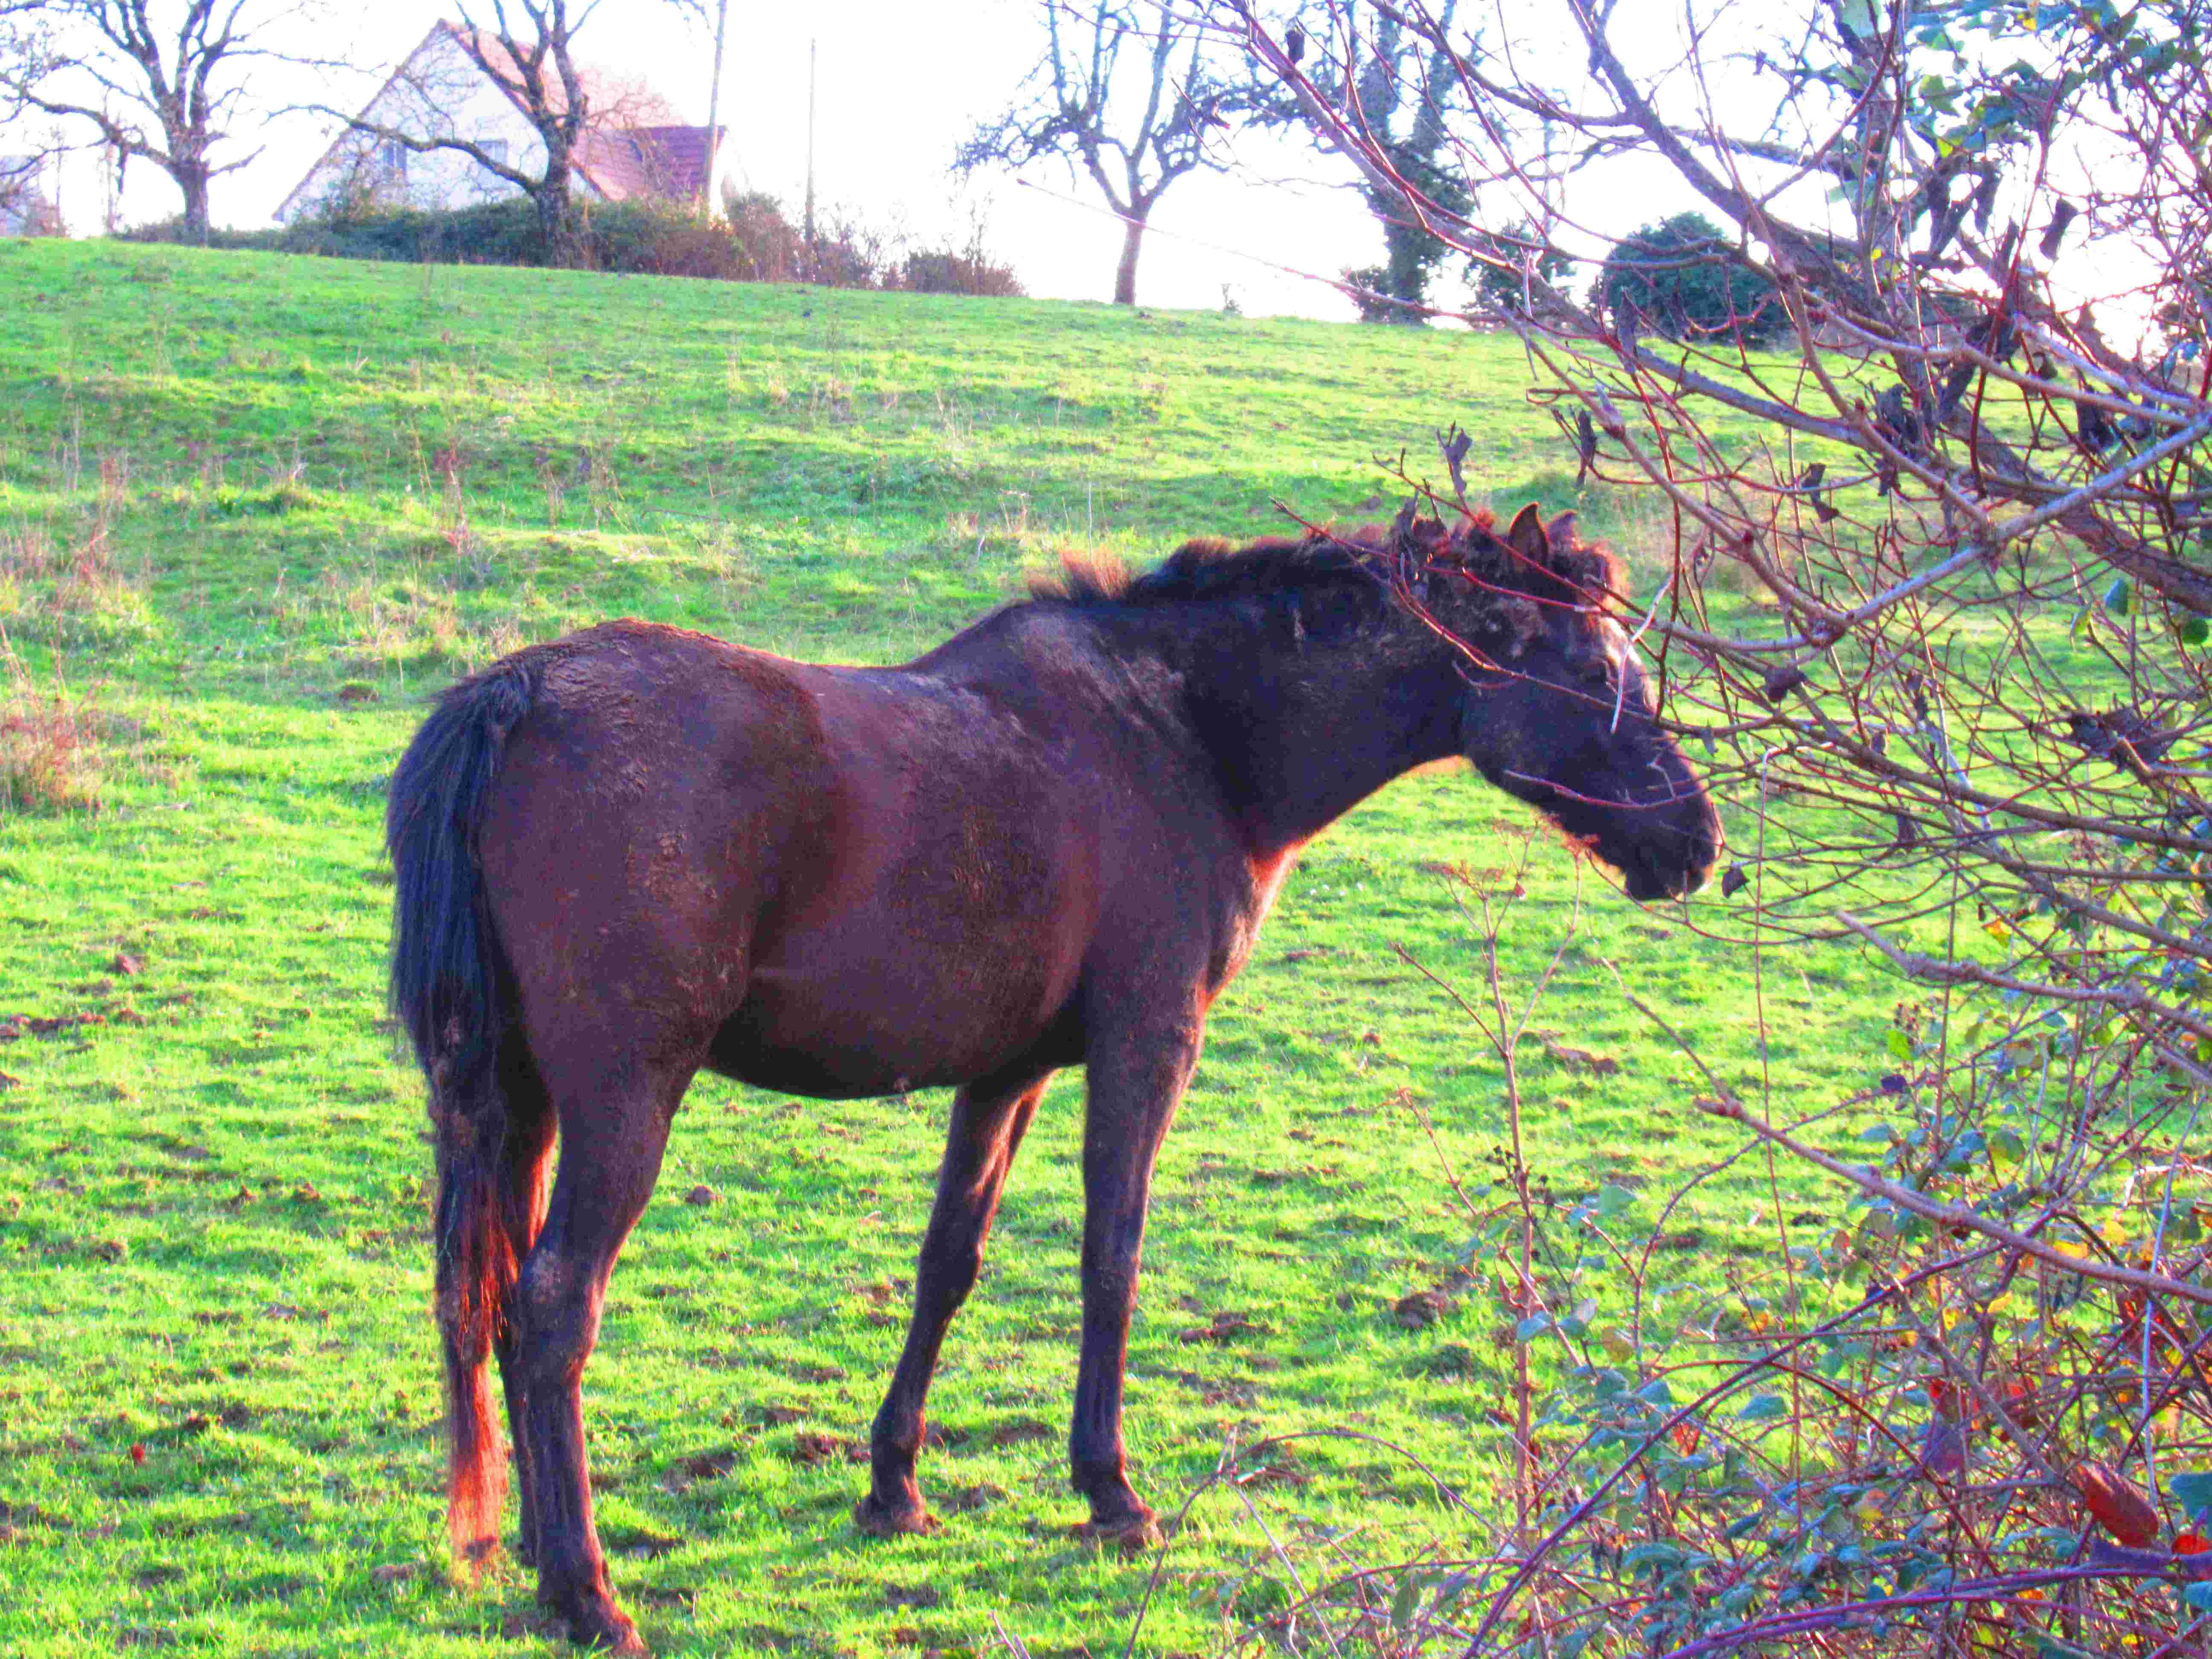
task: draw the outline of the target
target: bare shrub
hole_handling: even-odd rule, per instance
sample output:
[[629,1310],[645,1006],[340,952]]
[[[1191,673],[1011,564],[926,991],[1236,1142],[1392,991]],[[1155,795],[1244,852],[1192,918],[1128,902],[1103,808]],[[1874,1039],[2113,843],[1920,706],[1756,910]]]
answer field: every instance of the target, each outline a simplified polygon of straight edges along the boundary
[[0,812],[98,811],[101,803],[104,778],[99,712],[88,700],[70,694],[58,671],[50,690],[38,688],[5,635],[0,629],[0,656],[4,656],[9,683],[4,702],[0,702]]
[[[2212,364],[2205,349],[2212,209],[2195,136],[2212,118],[2212,67],[2195,5],[1950,7],[1804,0],[1748,10],[1698,1],[1660,27],[1580,4],[1540,23],[1504,4],[1476,19],[1416,3],[1386,14],[1437,56],[1469,115],[1451,133],[1449,191],[1408,175],[1341,88],[1376,49],[1370,7],[1308,8],[1298,38],[1246,7],[1217,14],[1375,191],[1529,295],[1508,313],[1576,483],[1644,496],[1657,551],[1634,592],[1598,594],[1659,672],[1670,718],[1725,799],[1735,859],[1687,922],[1741,947],[1761,988],[1737,1046],[1683,1055],[1697,1082],[1679,1103],[1723,1123],[1770,1183],[1771,1249],[1694,1291],[1668,1269],[1682,1200],[1621,1188],[1550,1203],[1508,1148],[1503,1202],[1468,1216],[1474,1256],[1510,1244],[1517,1266],[1492,1292],[1531,1395],[1510,1431],[1516,1478],[1478,1559],[1379,1561],[1286,1595],[1302,1641],[1403,1653],[2150,1654],[2203,1651],[2212,1609]],[[1718,229],[1670,253],[1727,293],[1754,277],[1775,349],[1754,351],[1735,328],[1669,342],[1618,285],[1577,295],[1556,266],[1620,244],[1649,197],[1584,182],[1621,154],[1668,169]],[[1763,1087],[1773,969],[1845,951],[1895,971],[1902,1000],[1830,1097],[1786,1100]],[[1480,987],[1460,994],[1492,1047],[1519,1028]],[[1668,1041],[1688,1022],[1647,1006]]]
[[[0,531],[0,625],[23,637],[63,645],[120,641],[145,636],[152,629],[152,614],[141,581],[118,567],[110,539],[110,526],[116,500],[105,484],[82,538],[71,548],[57,549],[40,528],[25,524],[12,531]],[[104,480],[113,463],[102,459]]]

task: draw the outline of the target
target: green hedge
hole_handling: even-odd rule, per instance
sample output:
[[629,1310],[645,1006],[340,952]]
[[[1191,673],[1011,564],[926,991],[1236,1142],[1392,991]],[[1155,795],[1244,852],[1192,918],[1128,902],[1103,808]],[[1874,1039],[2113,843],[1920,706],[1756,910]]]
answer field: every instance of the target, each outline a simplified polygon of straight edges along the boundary
[[[991,263],[980,250],[921,250],[896,259],[874,250],[853,226],[831,230],[818,239],[811,254],[770,198],[739,199],[726,217],[705,217],[678,204],[657,200],[580,204],[579,264],[599,270],[732,280],[804,280],[842,286],[1018,295],[1024,292],[1010,269]],[[548,263],[535,209],[526,198],[515,198],[457,210],[381,209],[304,221],[266,231],[210,231],[207,246],[368,260],[531,265]],[[181,220],[169,220],[125,232],[125,240],[140,242],[186,242]]]

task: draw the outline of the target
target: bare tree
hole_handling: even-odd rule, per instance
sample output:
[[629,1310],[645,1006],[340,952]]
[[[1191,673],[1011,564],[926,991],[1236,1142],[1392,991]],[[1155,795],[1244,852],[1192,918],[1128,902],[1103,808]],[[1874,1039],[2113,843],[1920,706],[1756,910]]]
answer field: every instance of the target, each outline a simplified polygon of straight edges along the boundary
[[[351,131],[416,155],[458,154],[521,191],[534,204],[546,259],[557,266],[574,261],[577,226],[572,188],[576,152],[592,113],[592,104],[572,50],[574,37],[597,8],[590,0],[571,18],[566,0],[491,0],[487,28],[467,4],[456,4],[460,26],[444,26],[447,38],[462,62],[459,71],[443,67],[434,53],[428,67],[404,72],[389,90],[391,119],[372,119],[368,114],[343,115]],[[452,114],[470,75],[480,76],[508,95],[537,134],[542,149],[538,156],[512,155],[495,141],[458,131]]]
[[[673,122],[675,113],[660,96],[641,83],[617,81],[596,72],[575,56],[574,39],[598,9],[598,0],[589,0],[572,13],[567,0],[489,0],[489,9],[457,3],[459,26],[445,26],[451,56],[433,54],[426,67],[401,74],[368,112],[349,113],[318,105],[318,111],[345,120],[350,131],[415,155],[457,154],[525,194],[534,205],[546,259],[556,265],[571,264],[580,256],[575,175],[594,137],[610,138],[621,129]],[[501,90],[530,125],[539,143],[535,154],[518,155],[489,137],[461,131],[453,113],[466,92],[462,82],[479,76]],[[635,158],[649,174],[659,159],[648,154]],[[675,0],[680,9],[697,15],[694,0]]]
[[963,175],[992,165],[1017,169],[1055,159],[1090,179],[1125,226],[1112,298],[1118,305],[1135,303],[1137,267],[1150,216],[1164,192],[1178,179],[1200,168],[1224,167],[1223,135],[1263,100],[1260,90],[1240,70],[1224,70],[1217,44],[1194,20],[1143,0],[1042,0],[1046,50],[1006,112],[977,127],[956,154],[954,170]]
[[211,181],[249,164],[260,152],[217,160],[240,117],[248,71],[258,62],[309,64],[322,60],[267,44],[283,27],[315,9],[297,0],[0,0],[0,18],[33,34],[34,50],[0,56],[0,94],[46,113],[93,127],[122,161],[142,159],[167,173],[182,193],[184,229],[189,240],[205,242]]

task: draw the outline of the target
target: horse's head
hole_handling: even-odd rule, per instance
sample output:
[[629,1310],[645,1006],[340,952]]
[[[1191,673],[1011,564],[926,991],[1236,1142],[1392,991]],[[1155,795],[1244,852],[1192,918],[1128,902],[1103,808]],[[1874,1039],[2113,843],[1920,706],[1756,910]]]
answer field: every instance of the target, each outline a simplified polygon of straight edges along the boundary
[[1604,607],[1620,591],[1617,566],[1606,551],[1577,540],[1570,513],[1546,526],[1532,504],[1499,536],[1486,520],[1467,520],[1456,528],[1401,520],[1392,537],[1394,557],[1425,613],[1467,649],[1462,665],[1468,684],[1460,717],[1460,748],[1489,781],[1543,810],[1571,838],[1620,872],[1630,896],[1640,901],[1684,895],[1702,884],[1723,846],[1720,821],[1709,796],[1671,737],[1657,725],[1647,678],[1627,635]]

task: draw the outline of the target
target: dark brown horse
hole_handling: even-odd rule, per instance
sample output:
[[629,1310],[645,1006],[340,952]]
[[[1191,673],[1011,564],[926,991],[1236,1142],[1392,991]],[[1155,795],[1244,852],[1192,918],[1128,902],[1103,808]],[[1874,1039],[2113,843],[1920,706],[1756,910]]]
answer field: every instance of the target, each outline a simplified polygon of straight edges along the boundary
[[594,1528],[578,1395],[611,1267],[654,1184],[673,1115],[701,1066],[773,1091],[836,1098],[957,1087],[907,1340],[873,1430],[872,1481],[855,1520],[871,1533],[917,1532],[931,1523],[915,1474],[927,1391],[946,1326],[974,1282],[1004,1181],[1050,1075],[1087,1067],[1080,1361],[1068,1453],[1094,1536],[1127,1545],[1157,1538],[1154,1516],[1124,1476],[1122,1371],[1155,1155],[1198,1058],[1208,1005],[1240,968],[1298,849],[1366,795],[1418,764],[1465,755],[1492,783],[1539,805],[1644,900],[1693,890],[1717,856],[1720,825],[1701,785],[1654,720],[1643,672],[1601,606],[1613,567],[1529,508],[1499,538],[1485,520],[1255,544],[1193,543],[1139,580],[1075,568],[1054,592],[1003,609],[902,669],[797,664],[670,628],[619,621],[517,653],[447,691],[396,770],[386,830],[398,878],[392,998],[428,1076],[438,1156],[435,1284],[451,1411],[450,1529],[466,1558],[494,1546],[504,1478],[484,1370],[496,1354],[520,1484],[520,1553],[577,1639],[643,1651],[613,1598]]

